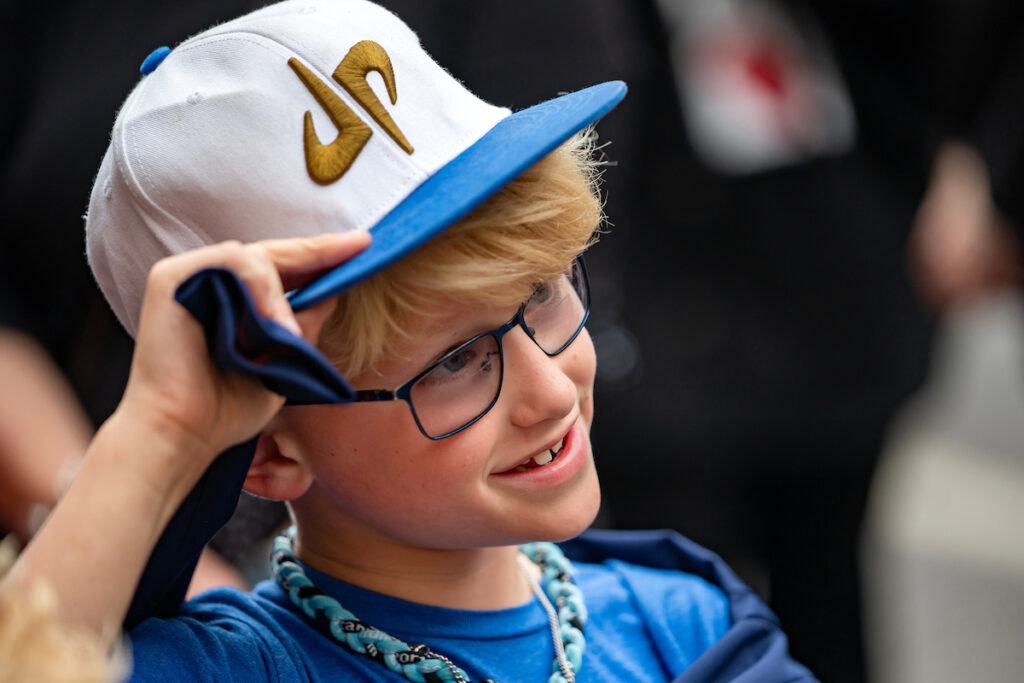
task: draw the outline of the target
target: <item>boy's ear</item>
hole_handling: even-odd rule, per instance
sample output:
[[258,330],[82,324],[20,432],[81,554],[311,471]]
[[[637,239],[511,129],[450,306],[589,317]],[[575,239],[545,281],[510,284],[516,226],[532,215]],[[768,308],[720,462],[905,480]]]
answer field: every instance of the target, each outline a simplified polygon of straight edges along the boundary
[[272,432],[265,432],[260,435],[253,461],[249,468],[243,488],[248,492],[259,497],[273,500],[286,501],[298,498],[308,490],[313,480],[311,472],[301,460],[291,457],[282,451],[277,439]]

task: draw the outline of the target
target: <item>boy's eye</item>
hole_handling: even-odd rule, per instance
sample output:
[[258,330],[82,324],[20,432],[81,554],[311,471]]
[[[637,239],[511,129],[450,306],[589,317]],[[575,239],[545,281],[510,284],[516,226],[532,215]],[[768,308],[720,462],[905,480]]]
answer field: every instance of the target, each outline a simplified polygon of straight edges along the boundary
[[[476,348],[472,347],[462,350],[441,362],[421,380],[427,383],[449,382],[458,378],[471,369],[479,353]],[[482,362],[485,364],[490,360],[485,357]]]
[[419,381],[421,385],[428,386],[446,385],[455,382],[470,381],[477,378],[488,375],[496,368],[495,360],[499,355],[492,338],[486,337],[470,347],[462,350],[441,362]]
[[536,286],[529,300],[529,304],[542,304],[548,301],[552,296],[554,288],[551,282],[545,282]]
[[444,361],[440,366],[449,372],[455,373],[463,370],[475,354],[472,349],[465,349]]

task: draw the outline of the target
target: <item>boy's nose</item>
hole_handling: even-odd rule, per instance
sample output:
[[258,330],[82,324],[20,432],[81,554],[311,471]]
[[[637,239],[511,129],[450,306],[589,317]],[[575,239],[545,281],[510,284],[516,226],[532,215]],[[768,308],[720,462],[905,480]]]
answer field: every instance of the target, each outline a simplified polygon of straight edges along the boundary
[[521,330],[514,330],[503,339],[504,351],[504,382],[503,393],[507,398],[511,419],[517,426],[528,426],[544,421],[561,419],[572,413],[578,401],[578,387],[563,365],[571,359],[571,347],[557,356],[549,357]]

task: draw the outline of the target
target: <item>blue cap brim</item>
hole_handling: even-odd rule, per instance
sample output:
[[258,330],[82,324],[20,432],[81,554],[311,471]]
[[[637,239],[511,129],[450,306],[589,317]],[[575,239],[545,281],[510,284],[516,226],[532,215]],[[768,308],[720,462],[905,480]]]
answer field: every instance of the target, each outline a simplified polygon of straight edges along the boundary
[[295,311],[307,308],[339,293],[388,266],[419,247],[461,218],[575,133],[594,123],[616,106],[625,96],[628,87],[622,81],[610,81],[552,99],[506,117],[475,143],[433,174],[371,229],[372,243],[366,250],[291,294],[289,298]]

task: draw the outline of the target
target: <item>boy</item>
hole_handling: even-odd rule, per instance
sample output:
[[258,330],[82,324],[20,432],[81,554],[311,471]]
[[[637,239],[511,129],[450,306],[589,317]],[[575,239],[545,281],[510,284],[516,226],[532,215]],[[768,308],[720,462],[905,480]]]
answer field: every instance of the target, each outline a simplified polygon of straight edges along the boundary
[[[594,352],[586,328],[590,292],[582,258],[601,217],[587,127],[622,99],[622,84],[603,84],[512,115],[475,98],[434,64],[397,18],[364,1],[281,3],[206,32],[144,63],[145,78],[123,106],[93,192],[87,228],[90,263],[114,311],[137,339],[136,359],[122,405],[94,441],[78,480],[18,566],[21,576],[42,575],[55,585],[71,618],[100,631],[120,622],[160,534],[217,453],[260,434],[244,486],[255,495],[288,501],[297,526],[274,547],[274,579],[250,594],[218,590],[184,606],[179,616],[146,619],[130,632],[136,678],[203,680],[641,680],[796,680],[810,675],[789,660],[774,618],[713,556],[671,536],[592,535],[567,547],[586,563],[574,568],[550,541],[578,536],[596,515],[599,492],[588,435],[593,409]],[[302,338],[317,345],[356,389],[347,385]],[[354,404],[288,406],[264,384],[298,402]],[[204,331],[215,356],[238,372],[224,370],[209,359]],[[254,335],[271,342],[251,354]],[[180,511],[167,533],[181,531]]]

